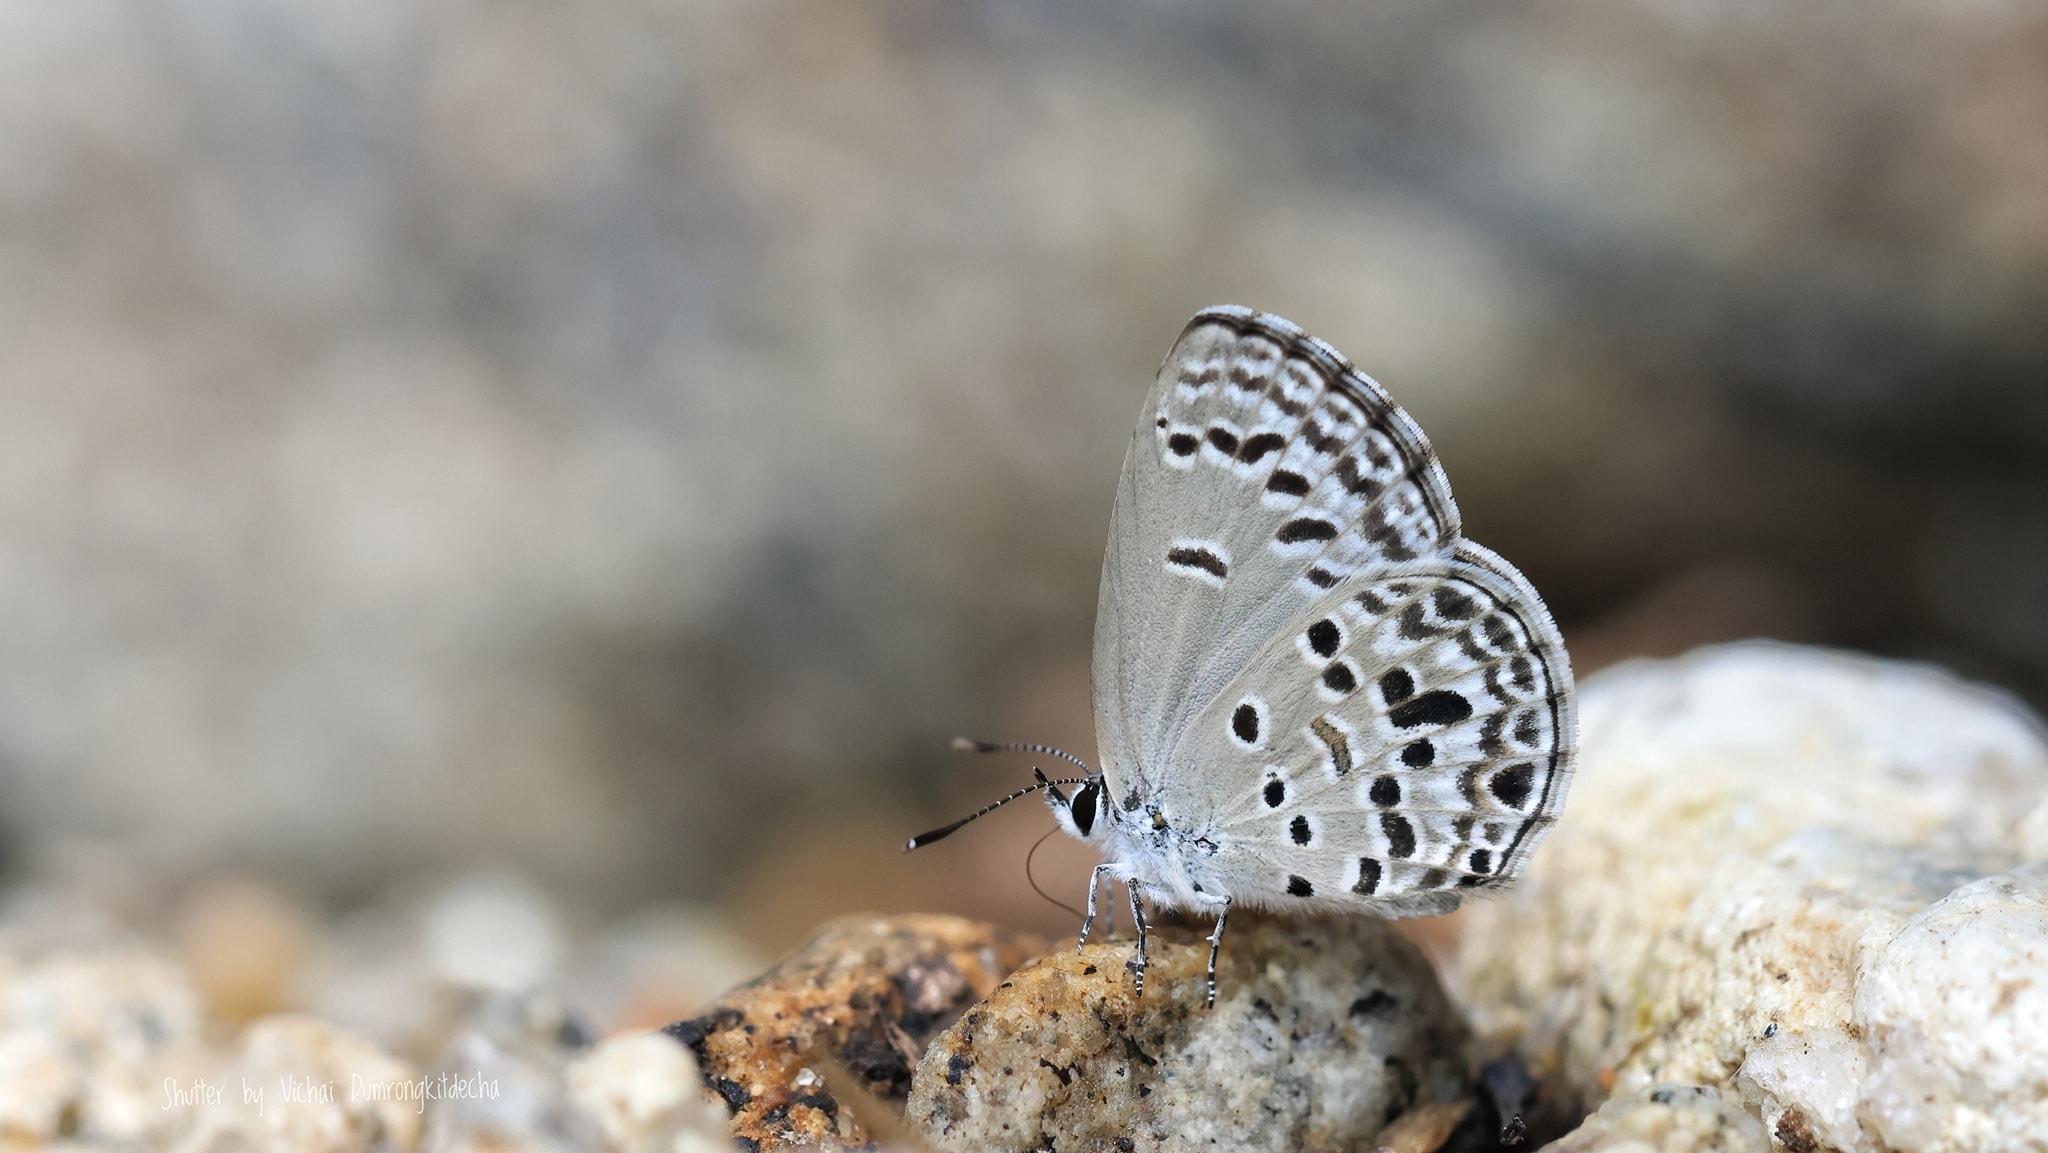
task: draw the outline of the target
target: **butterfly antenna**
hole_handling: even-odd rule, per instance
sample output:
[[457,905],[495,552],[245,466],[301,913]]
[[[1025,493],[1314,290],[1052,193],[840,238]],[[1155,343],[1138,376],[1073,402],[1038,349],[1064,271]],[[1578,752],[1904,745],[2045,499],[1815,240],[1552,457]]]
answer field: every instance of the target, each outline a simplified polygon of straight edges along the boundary
[[906,852],[929,845],[950,835],[958,829],[1008,803],[1026,795],[1063,785],[1080,785],[1088,783],[1090,778],[1081,778],[1050,780],[1034,768],[1037,783],[1015,791],[954,822],[911,838],[905,845]]
[[1025,873],[1027,882],[1037,895],[1058,908],[1076,917],[1086,918],[1081,911],[1061,901],[1047,893],[1037,882],[1032,873],[1032,861],[1040,847],[1059,830],[1055,828],[1048,831],[1035,842],[1027,853],[1025,864]]
[[1093,775],[1094,769],[1078,756],[1048,745],[1028,742],[994,742],[964,737],[955,737],[951,743],[955,750],[982,753],[1007,752],[1025,752],[1054,757],[1081,768],[1084,772]]

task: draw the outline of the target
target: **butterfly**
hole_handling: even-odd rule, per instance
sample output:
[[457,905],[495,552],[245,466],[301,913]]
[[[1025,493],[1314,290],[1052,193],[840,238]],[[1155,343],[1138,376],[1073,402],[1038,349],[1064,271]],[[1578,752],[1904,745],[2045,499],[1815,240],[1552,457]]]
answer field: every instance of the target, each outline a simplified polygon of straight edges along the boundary
[[1094,928],[1104,879],[1125,884],[1137,933],[1136,990],[1144,992],[1147,905],[1212,914],[1206,1003],[1215,1004],[1217,955],[1232,908],[1399,917],[1448,913],[1468,893],[1509,884],[1560,812],[1570,783],[1576,741],[1575,686],[1555,620],[1526,578],[1494,552],[1465,539],[1446,476],[1417,422],[1333,348],[1280,317],[1227,305],[1196,313],[1169,352],[1146,399],[1119,480],[1098,601],[1092,682],[1101,770],[1050,746],[965,742],[978,750],[1026,749],[1080,765],[1085,776],[1036,782],[905,846],[918,849],[1015,798],[1042,791],[1062,829],[1103,851],[1090,879],[1081,944]]

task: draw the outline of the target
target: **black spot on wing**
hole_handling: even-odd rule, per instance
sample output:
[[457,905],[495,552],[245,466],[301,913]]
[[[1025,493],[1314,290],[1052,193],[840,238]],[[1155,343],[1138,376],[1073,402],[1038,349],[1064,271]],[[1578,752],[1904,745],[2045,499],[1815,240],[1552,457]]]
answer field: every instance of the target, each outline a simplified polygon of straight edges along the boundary
[[1376,891],[1382,877],[1382,865],[1378,860],[1370,858],[1360,858],[1360,877],[1354,885],[1352,891],[1361,895],[1370,896]]
[[1528,763],[1516,765],[1493,774],[1488,783],[1489,790],[1503,803],[1512,808],[1519,810],[1528,797],[1533,784],[1534,766]]
[[1281,434],[1269,431],[1257,433],[1245,439],[1238,451],[1238,459],[1246,463],[1256,463],[1270,453],[1283,447],[1287,441]]
[[1239,704],[1233,712],[1231,720],[1231,728],[1234,735],[1245,744],[1256,744],[1259,739],[1261,728],[1258,710],[1250,701]]
[[1413,676],[1404,669],[1394,667],[1380,678],[1379,684],[1383,700],[1390,706],[1396,705],[1413,695],[1415,687]]
[[1426,738],[1411,742],[1402,749],[1400,756],[1403,765],[1410,768],[1421,768],[1429,766],[1434,761],[1435,751],[1433,744]]
[[1167,555],[1168,563],[1179,567],[1204,571],[1220,578],[1227,577],[1228,567],[1222,558],[1208,548],[1182,547],[1171,549]]
[[1198,448],[1200,443],[1194,435],[1184,432],[1179,432],[1169,435],[1166,443],[1169,450],[1177,456],[1186,457],[1192,455]]
[[1306,815],[1296,815],[1290,824],[1290,837],[1297,846],[1305,846],[1309,844],[1312,838],[1312,830]]
[[1339,661],[1327,666],[1322,675],[1322,683],[1333,693],[1347,695],[1357,688],[1357,677],[1349,662]]
[[1390,856],[1396,859],[1406,859],[1413,856],[1416,848],[1416,839],[1413,827],[1406,817],[1392,813],[1383,813],[1381,817],[1382,829],[1388,840]]
[[1308,880],[1298,875],[1289,875],[1286,892],[1293,897],[1305,898],[1313,896],[1313,886]]
[[1226,456],[1233,456],[1237,451],[1240,442],[1236,435],[1221,427],[1212,427],[1207,430],[1206,437],[1208,442]]
[[1268,780],[1263,789],[1263,798],[1268,808],[1277,808],[1284,804],[1286,799],[1286,786],[1284,782],[1278,779]]
[[1315,622],[1307,629],[1306,636],[1311,650],[1321,657],[1328,658],[1335,655],[1341,643],[1341,634],[1337,625],[1331,619],[1325,618]]
[[1298,517],[1283,524],[1275,534],[1275,539],[1284,544],[1290,544],[1308,541],[1328,541],[1339,535],[1337,526],[1326,520],[1314,517]]
[[1391,807],[1399,804],[1401,800],[1401,790],[1398,782],[1392,775],[1383,775],[1375,779],[1369,790],[1369,799],[1376,805],[1383,807]]
[[1268,480],[1265,488],[1269,491],[1295,496],[1305,496],[1312,488],[1307,478],[1296,472],[1284,469],[1276,469]]
[[1396,727],[1405,729],[1428,725],[1447,725],[1457,723],[1472,715],[1471,703],[1456,691],[1438,689],[1407,701],[1392,710],[1388,717]]

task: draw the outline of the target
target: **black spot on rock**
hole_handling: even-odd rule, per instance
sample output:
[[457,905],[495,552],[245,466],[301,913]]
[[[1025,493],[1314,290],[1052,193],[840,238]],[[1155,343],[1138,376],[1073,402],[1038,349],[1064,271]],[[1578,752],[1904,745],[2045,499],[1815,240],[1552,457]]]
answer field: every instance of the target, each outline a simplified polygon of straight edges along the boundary
[[720,1077],[712,1079],[711,1086],[723,1100],[730,1112],[736,1115],[752,1101],[752,1094],[746,1087],[732,1080]]
[[1395,1007],[1398,1003],[1395,997],[1383,990],[1375,990],[1369,994],[1354,1001],[1349,1007],[1348,1015],[1353,1018],[1365,1018],[1383,1014]]
[[973,1062],[971,1058],[964,1054],[955,1054],[948,1059],[945,1077],[948,1084],[956,1085],[960,1083],[966,1072],[972,1068]]

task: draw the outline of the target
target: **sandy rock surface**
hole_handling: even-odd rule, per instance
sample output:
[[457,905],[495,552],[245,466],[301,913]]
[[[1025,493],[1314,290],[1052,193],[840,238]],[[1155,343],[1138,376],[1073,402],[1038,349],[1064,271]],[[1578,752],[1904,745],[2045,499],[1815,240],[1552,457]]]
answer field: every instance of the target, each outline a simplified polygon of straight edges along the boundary
[[1771,1146],[1762,1125],[1739,1105],[1711,1087],[1681,1085],[1655,1085],[1611,1100],[1572,1133],[1546,1147],[1546,1153],[1767,1153]]
[[1155,930],[1145,996],[1139,999],[1126,965],[1134,950],[1128,939],[1055,950],[1017,972],[937,1039],[918,1066],[908,1117],[938,1149],[964,1151],[1057,1149],[1157,1153],[1185,1150],[1347,1150],[1364,1145],[1410,1106],[1453,1097],[1463,1089],[1465,1033],[1421,953],[1384,923],[1358,917],[1309,923],[1270,921],[1239,913],[1232,921],[1219,968],[1219,997],[1213,1010],[1203,1008],[1207,943],[1197,930]]
[[801,1146],[858,1148],[869,1140],[869,1131],[827,1086],[829,1062],[844,1070],[859,1089],[886,1103],[900,1105],[911,1089],[911,1073],[931,1038],[1045,945],[1034,937],[950,916],[847,917],[827,924],[811,941],[759,978],[731,992],[708,1011],[665,1029],[688,1049],[700,1066],[703,1084],[722,1099],[731,1116],[730,1133],[745,1147],[766,1149]]
[[2023,867],[2030,834],[2021,822],[2048,797],[2048,744],[2037,721],[2006,697],[1926,668],[1782,646],[1744,645],[1702,651],[1674,661],[1623,666],[1589,681],[1582,696],[1582,757],[1570,806],[1522,885],[1502,899],[1472,906],[1450,967],[1455,987],[1482,1030],[1515,1039],[1532,1063],[1590,1104],[1667,1080],[1714,1086],[1761,1117],[1779,1146],[1792,1151],[1909,1149],[1924,1153],[2041,1149],[2048,1122],[2048,1034],[2028,971],[2047,972],[2040,866]]

